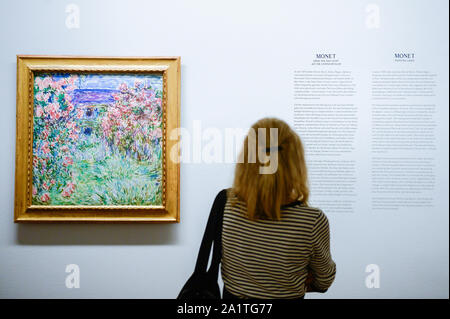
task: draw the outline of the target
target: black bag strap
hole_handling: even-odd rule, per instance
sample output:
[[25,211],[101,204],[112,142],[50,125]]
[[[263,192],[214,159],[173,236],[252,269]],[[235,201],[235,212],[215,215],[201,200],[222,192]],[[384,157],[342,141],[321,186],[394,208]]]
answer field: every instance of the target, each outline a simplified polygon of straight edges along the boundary
[[[223,188],[217,195],[211,209],[201,244],[196,264],[194,273],[207,273],[216,277],[218,276],[218,271],[222,253],[221,238],[223,218],[223,213],[227,198],[227,190]],[[213,254],[210,268],[206,271],[213,241],[214,243]]]
[[222,231],[224,210],[227,199],[227,190],[225,189],[219,193],[220,198],[219,199],[219,210],[217,211],[216,220],[215,227],[216,225],[215,234],[213,252],[212,261],[208,273],[215,278],[219,277],[218,276],[219,265],[220,265],[222,254]]

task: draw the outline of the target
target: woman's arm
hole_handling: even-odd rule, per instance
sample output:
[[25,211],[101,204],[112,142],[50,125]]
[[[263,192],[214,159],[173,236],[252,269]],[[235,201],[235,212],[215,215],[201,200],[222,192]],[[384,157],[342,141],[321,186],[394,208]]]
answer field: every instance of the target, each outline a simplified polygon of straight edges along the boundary
[[307,292],[326,292],[333,282],[335,278],[336,270],[336,265],[331,256],[330,249],[330,235],[328,219],[325,214],[321,211],[313,228],[312,235],[312,254],[309,266],[309,272],[307,280]]

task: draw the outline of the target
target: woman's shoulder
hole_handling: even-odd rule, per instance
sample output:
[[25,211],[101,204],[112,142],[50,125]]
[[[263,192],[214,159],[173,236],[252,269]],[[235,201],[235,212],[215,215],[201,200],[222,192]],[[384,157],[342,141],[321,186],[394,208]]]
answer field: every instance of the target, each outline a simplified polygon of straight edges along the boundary
[[309,219],[313,219],[315,220],[321,218],[326,217],[322,209],[318,207],[308,205],[303,202],[299,200],[282,206],[283,209],[288,212],[292,212],[297,213],[298,216],[306,217]]
[[243,202],[241,198],[234,192],[233,188],[229,187],[231,188],[226,188],[221,191],[224,192],[225,192],[226,196],[228,202],[234,202],[232,203],[239,202]]

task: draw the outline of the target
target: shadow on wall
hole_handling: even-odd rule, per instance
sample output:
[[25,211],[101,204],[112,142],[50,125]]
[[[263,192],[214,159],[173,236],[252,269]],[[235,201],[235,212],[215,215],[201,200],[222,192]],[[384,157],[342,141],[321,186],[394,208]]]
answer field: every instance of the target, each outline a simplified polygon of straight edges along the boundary
[[57,224],[17,224],[16,243],[20,245],[158,245],[177,244],[178,240],[178,236],[179,224]]

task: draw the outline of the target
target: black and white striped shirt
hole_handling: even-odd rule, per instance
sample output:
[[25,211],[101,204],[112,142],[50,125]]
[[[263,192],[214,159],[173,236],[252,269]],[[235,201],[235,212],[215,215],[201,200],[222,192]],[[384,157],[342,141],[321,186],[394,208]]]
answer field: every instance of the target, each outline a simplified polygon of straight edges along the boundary
[[336,272],[336,266],[331,256],[329,241],[329,226],[327,217],[320,209],[306,206],[298,201],[282,206],[281,221],[265,220],[251,221],[246,216],[246,204],[230,193],[237,202],[232,206],[228,197],[224,212],[222,235],[222,249],[221,272],[225,288],[233,295],[243,298],[298,298],[303,296],[306,291],[305,283],[309,268],[314,278],[313,285],[317,291],[325,292],[334,280]]

